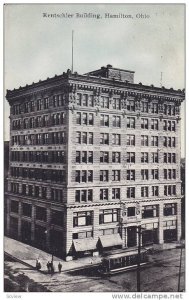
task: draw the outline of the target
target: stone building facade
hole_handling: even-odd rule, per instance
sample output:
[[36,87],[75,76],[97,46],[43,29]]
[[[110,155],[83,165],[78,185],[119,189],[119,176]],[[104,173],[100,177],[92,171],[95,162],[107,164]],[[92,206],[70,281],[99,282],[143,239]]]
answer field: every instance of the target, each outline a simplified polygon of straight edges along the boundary
[[184,91],[143,85],[134,83],[134,72],[119,69],[108,66],[81,76],[69,70],[61,75],[8,91],[6,97],[10,105],[10,161],[8,185],[6,196],[7,235],[22,241],[55,253],[68,259],[89,252],[93,254],[117,247],[127,248],[137,246],[137,226],[142,225],[142,241],[144,245],[156,243],[160,244],[174,240],[179,240],[181,235],[181,191],[180,168],[180,106],[185,97]]

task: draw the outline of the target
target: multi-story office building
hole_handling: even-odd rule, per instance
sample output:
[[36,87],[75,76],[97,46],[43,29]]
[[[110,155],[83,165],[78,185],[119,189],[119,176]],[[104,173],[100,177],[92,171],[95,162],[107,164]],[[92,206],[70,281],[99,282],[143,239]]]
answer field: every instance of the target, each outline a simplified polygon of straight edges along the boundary
[[184,98],[184,91],[143,85],[134,83],[134,72],[113,68],[110,64],[98,70],[82,75],[72,74],[69,70],[61,75],[8,91],[6,97],[11,107],[10,122],[10,170],[6,197],[7,205],[7,234],[12,237],[58,253],[67,257],[90,251],[94,253],[115,247],[132,247],[137,245],[137,226],[142,225],[142,244],[156,243],[160,244],[172,240],[179,240],[181,235],[181,191],[180,168],[180,106]]

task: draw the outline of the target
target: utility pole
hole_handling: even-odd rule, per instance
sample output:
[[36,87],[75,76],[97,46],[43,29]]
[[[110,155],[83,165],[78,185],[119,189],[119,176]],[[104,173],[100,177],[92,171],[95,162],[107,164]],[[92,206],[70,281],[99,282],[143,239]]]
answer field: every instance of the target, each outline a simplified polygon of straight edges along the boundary
[[178,285],[178,293],[180,290],[180,286],[181,272],[182,258],[182,250],[184,247],[184,246],[182,243],[180,246],[181,251],[180,254],[180,261],[179,270]]
[[139,225],[138,228],[138,254],[137,269],[137,292],[140,292],[140,261],[141,245],[141,225]]

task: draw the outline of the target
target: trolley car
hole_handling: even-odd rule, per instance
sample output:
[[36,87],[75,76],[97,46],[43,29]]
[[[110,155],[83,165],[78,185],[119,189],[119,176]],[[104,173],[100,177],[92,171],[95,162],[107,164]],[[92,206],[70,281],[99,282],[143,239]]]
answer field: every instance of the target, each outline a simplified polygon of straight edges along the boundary
[[[108,254],[104,257],[103,256],[102,261],[98,271],[101,275],[108,276],[106,275],[111,275],[123,272],[127,270],[133,269],[137,267],[138,259],[138,252],[135,248],[134,250],[122,250],[119,252]],[[141,249],[140,256],[140,266],[145,266],[148,262],[148,258],[147,251],[143,249]]]

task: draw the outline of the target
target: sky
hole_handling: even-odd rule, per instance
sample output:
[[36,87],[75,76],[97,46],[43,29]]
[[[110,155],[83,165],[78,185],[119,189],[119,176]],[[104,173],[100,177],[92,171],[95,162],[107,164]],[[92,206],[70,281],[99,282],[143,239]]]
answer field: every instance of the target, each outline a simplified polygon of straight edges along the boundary
[[[74,70],[81,74],[97,69],[108,64],[114,65],[113,67],[135,71],[135,83],[141,82],[148,85],[160,86],[161,84],[167,88],[181,89],[185,88],[185,18],[184,5],[180,4],[69,4],[46,4],[7,4],[4,10],[4,78],[5,94],[7,89],[12,89],[60,74],[71,68],[71,50],[72,30],[74,30]],[[183,102],[181,112],[181,156],[184,157],[185,147],[185,106]],[[4,99],[4,139],[9,140],[9,105]],[[110,19],[110,15],[118,15],[119,17]],[[52,17],[44,17],[44,14],[54,15]],[[88,12],[88,18],[83,14]]]

